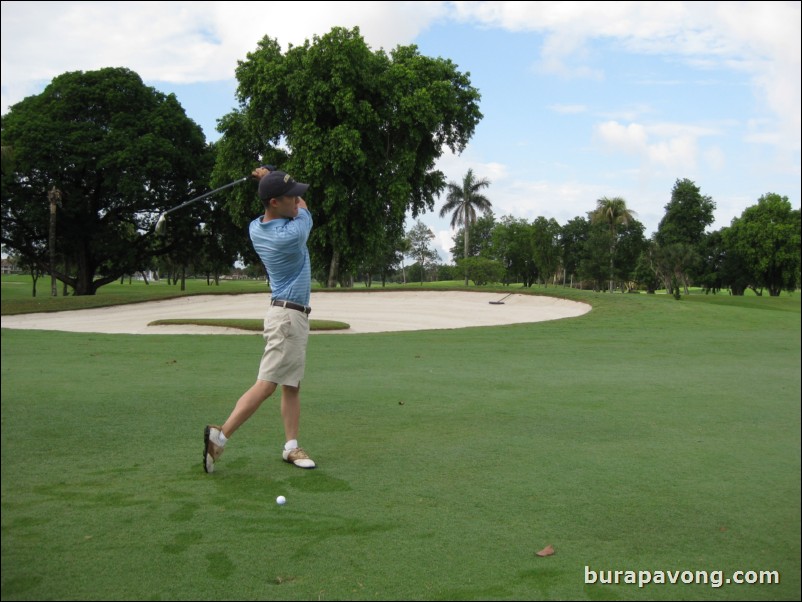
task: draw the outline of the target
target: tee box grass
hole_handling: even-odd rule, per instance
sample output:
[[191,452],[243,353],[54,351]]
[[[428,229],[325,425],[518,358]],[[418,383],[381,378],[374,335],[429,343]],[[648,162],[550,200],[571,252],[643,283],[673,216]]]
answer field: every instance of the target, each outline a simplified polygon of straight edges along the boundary
[[[551,288],[537,291],[592,303],[594,310],[582,317],[543,323],[437,331],[310,337],[300,439],[320,467],[313,471],[300,470],[281,461],[282,428],[277,399],[270,399],[234,437],[212,476],[201,468],[203,426],[222,421],[255,376],[263,341],[257,336],[144,336],[2,330],[2,599],[8,600],[72,599],[449,600],[537,599],[773,600],[800,599],[800,306],[798,298],[682,297],[598,294]],[[777,571],[780,584],[656,584],[646,585],[585,583],[586,570],[676,571]],[[535,556],[547,544],[554,546],[554,556]]]

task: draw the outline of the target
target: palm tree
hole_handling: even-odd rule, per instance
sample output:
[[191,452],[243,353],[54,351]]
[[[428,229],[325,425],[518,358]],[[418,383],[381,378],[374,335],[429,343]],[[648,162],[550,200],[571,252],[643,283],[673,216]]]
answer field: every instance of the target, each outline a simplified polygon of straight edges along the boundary
[[[460,225],[464,227],[464,257],[468,259],[469,247],[469,229],[477,220],[477,209],[486,214],[492,207],[491,202],[483,195],[478,192],[483,188],[489,187],[490,183],[486,178],[476,181],[472,169],[469,169],[463,179],[461,186],[453,181],[447,185],[447,193],[446,202],[440,211],[440,217],[445,217],[448,213],[452,213],[451,227],[455,228]],[[468,285],[468,276],[466,271],[464,284]]]
[[595,211],[591,213],[591,221],[595,223],[603,222],[609,225],[611,241],[610,244],[610,274],[609,291],[613,293],[614,269],[614,258],[615,248],[617,241],[617,227],[619,224],[627,226],[631,220],[635,220],[635,212],[627,208],[625,199],[618,197],[610,198],[604,197],[597,201],[597,207]]

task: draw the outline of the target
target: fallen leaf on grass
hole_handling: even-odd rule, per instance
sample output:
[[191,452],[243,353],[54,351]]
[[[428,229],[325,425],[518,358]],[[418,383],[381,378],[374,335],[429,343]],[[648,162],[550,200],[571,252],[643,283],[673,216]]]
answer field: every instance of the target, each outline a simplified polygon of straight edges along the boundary
[[544,548],[538,552],[536,552],[536,555],[540,557],[544,557],[553,555],[555,553],[554,549],[552,545],[548,545],[548,546]]

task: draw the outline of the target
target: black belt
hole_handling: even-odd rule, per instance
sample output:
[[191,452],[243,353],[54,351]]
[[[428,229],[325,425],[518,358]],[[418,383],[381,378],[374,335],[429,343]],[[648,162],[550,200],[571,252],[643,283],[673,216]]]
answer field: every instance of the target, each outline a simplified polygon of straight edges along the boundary
[[295,310],[302,312],[308,315],[311,311],[311,307],[284,300],[274,299],[270,301],[272,306],[277,306]]

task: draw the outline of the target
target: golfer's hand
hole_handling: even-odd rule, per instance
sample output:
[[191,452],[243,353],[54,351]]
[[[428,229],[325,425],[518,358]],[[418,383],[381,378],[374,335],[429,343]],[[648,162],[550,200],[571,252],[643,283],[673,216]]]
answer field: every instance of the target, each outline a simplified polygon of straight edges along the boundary
[[268,167],[263,165],[258,167],[252,171],[251,176],[254,179],[258,181],[267,174],[271,171]]

